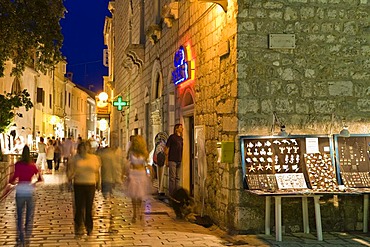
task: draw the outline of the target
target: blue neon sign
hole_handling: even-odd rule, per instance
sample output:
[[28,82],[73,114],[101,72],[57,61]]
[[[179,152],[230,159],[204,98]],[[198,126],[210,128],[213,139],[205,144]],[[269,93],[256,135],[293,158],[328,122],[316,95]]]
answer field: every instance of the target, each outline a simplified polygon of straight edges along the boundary
[[174,60],[174,64],[175,68],[172,73],[172,79],[175,85],[177,85],[189,79],[189,68],[188,63],[189,62],[185,61],[185,51],[183,46],[180,46],[179,50],[175,53]]

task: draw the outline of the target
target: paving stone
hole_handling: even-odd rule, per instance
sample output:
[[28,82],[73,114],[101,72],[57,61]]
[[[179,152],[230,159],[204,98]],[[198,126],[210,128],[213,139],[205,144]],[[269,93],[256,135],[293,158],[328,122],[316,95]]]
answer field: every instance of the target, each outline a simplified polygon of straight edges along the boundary
[[[120,246],[164,246],[168,247],[227,246],[231,245],[244,246],[353,246],[370,246],[370,235],[359,233],[354,234],[342,233],[324,233],[324,241],[317,241],[315,234],[285,234],[282,242],[276,242],[274,235],[244,235],[230,236],[216,226],[207,228],[185,221],[175,220],[176,217],[172,209],[162,202],[151,198],[145,201],[145,214],[142,222],[131,223],[132,211],[130,199],[120,192],[116,191],[113,198],[105,200],[100,192],[96,193],[94,204],[94,228],[92,236],[83,235],[80,239],[75,239],[73,221],[73,194],[65,190],[61,191],[60,186],[62,173],[57,174],[45,175],[45,183],[37,185],[34,224],[29,246],[54,246],[91,246],[95,247]],[[16,218],[14,196],[14,191],[0,203],[0,246],[16,246]]]

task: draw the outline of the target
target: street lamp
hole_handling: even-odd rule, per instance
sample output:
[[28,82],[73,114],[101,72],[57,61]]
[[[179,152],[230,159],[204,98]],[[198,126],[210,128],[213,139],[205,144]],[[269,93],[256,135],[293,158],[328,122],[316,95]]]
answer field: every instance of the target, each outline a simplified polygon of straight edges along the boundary
[[97,95],[96,100],[97,111],[98,129],[102,132],[106,132],[107,130],[108,138],[108,143],[110,143],[110,128],[109,124],[111,119],[110,118],[111,106],[108,104],[112,104],[112,106],[117,108],[118,111],[123,111],[123,107],[127,107],[130,103],[128,101],[124,101],[120,95],[114,98],[110,98],[108,94],[105,92],[101,92],[101,93]]
[[98,96],[98,98],[97,107],[101,107],[99,108],[106,107],[108,104],[108,94],[105,92],[101,92]]
[[107,130],[109,125],[107,120],[105,119],[101,119],[98,121],[99,125],[99,130],[104,132],[105,131]]
[[122,111],[124,106],[128,106],[130,102],[122,100],[122,96],[117,96],[116,100],[109,101],[111,100],[107,99],[109,98],[108,94],[106,92],[102,92],[98,95],[98,99],[97,106],[99,108],[103,108],[108,106],[108,103],[111,103],[115,108],[116,106],[118,111]]

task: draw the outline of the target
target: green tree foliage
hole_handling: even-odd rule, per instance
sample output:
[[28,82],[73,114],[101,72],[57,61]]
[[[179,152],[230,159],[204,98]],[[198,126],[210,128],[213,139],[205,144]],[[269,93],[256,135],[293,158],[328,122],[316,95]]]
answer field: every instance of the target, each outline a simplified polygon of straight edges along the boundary
[[16,66],[12,69],[11,75],[20,76],[23,72],[26,65],[31,65],[38,71],[45,72],[60,61],[63,58],[60,50],[63,42],[63,36],[61,32],[60,19],[64,16],[65,8],[63,4],[63,0],[0,0],[0,77],[4,76],[4,66],[6,61],[12,60]]
[[1,108],[0,113],[0,133],[4,132],[4,131],[10,124],[13,120],[16,113],[15,114],[15,109],[24,106],[26,110],[27,111],[33,107],[33,105],[29,96],[31,96],[30,95],[25,88],[22,92],[16,93],[8,93],[5,95],[0,94],[0,104]]

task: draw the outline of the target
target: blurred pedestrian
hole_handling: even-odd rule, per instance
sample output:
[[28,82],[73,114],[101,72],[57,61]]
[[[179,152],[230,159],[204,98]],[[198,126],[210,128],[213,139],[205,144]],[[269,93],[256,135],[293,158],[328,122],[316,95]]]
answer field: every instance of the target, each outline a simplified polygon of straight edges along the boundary
[[67,166],[68,162],[68,160],[72,157],[73,153],[73,143],[71,137],[66,138],[68,139],[63,138],[62,141],[62,154],[64,166]]
[[137,135],[132,138],[130,147],[128,151],[129,161],[130,165],[128,181],[127,190],[128,196],[131,197],[133,208],[133,215],[132,222],[135,223],[138,216],[141,221],[143,218],[142,200],[145,199],[150,192],[149,190],[150,186],[150,179],[146,172],[146,165],[148,158],[149,154],[145,140],[142,135]]
[[47,173],[50,174],[52,173],[53,168],[54,152],[53,140],[51,139],[49,139],[47,143],[46,150],[46,158],[48,169]]
[[[30,149],[26,144],[23,149],[21,159],[15,165],[15,171],[12,177],[10,178],[9,183],[13,184],[18,179],[18,183],[16,187],[16,202],[17,224],[17,237],[20,242],[24,245],[25,237],[25,232],[27,238],[31,235],[32,229],[34,209],[34,193],[35,185],[32,180],[35,175],[37,176],[37,182],[43,181],[40,171],[32,160],[30,154]],[[23,226],[23,215],[24,207],[26,210],[26,215],[24,229]]]
[[68,180],[67,175],[69,163],[69,161],[74,154],[74,147],[73,149],[74,144],[73,144],[71,136],[70,137],[62,139],[61,147],[62,155],[62,159],[65,170],[65,175],[63,179],[67,179],[61,184],[60,188],[62,192],[65,188],[69,191],[72,191],[72,185]]
[[97,152],[97,153],[101,160],[101,185],[102,193],[105,199],[113,195],[113,189],[116,183],[120,183],[121,181],[121,169],[119,161],[119,156],[118,158],[115,154],[115,149],[114,149],[110,147],[106,147],[104,148],[100,148]]
[[94,152],[98,149],[99,145],[99,144],[96,139],[94,135],[93,135],[87,140],[90,142],[91,148],[93,151]]
[[58,171],[60,166],[62,150],[62,146],[60,141],[59,138],[56,141],[55,139],[54,146],[54,162],[55,168],[54,166],[55,171]]
[[180,177],[179,177],[182,158],[183,146],[183,137],[182,139],[183,128],[182,124],[176,124],[174,127],[174,133],[170,135],[167,141],[166,146],[166,162],[169,169],[169,196],[172,197],[175,191],[179,189],[179,185]]
[[83,223],[88,235],[91,235],[93,230],[93,225],[92,210],[96,187],[99,181],[99,174],[101,163],[99,157],[88,152],[90,144],[89,142],[80,142],[77,148],[77,153],[71,160],[68,172],[68,177],[71,182],[73,182],[74,194],[74,200],[75,212],[74,216],[75,232],[76,236],[79,237],[83,234]]
[[40,140],[37,145],[38,149],[38,155],[37,159],[36,164],[40,170],[44,171],[46,167],[46,144],[44,142],[44,138],[42,137],[40,137]]

